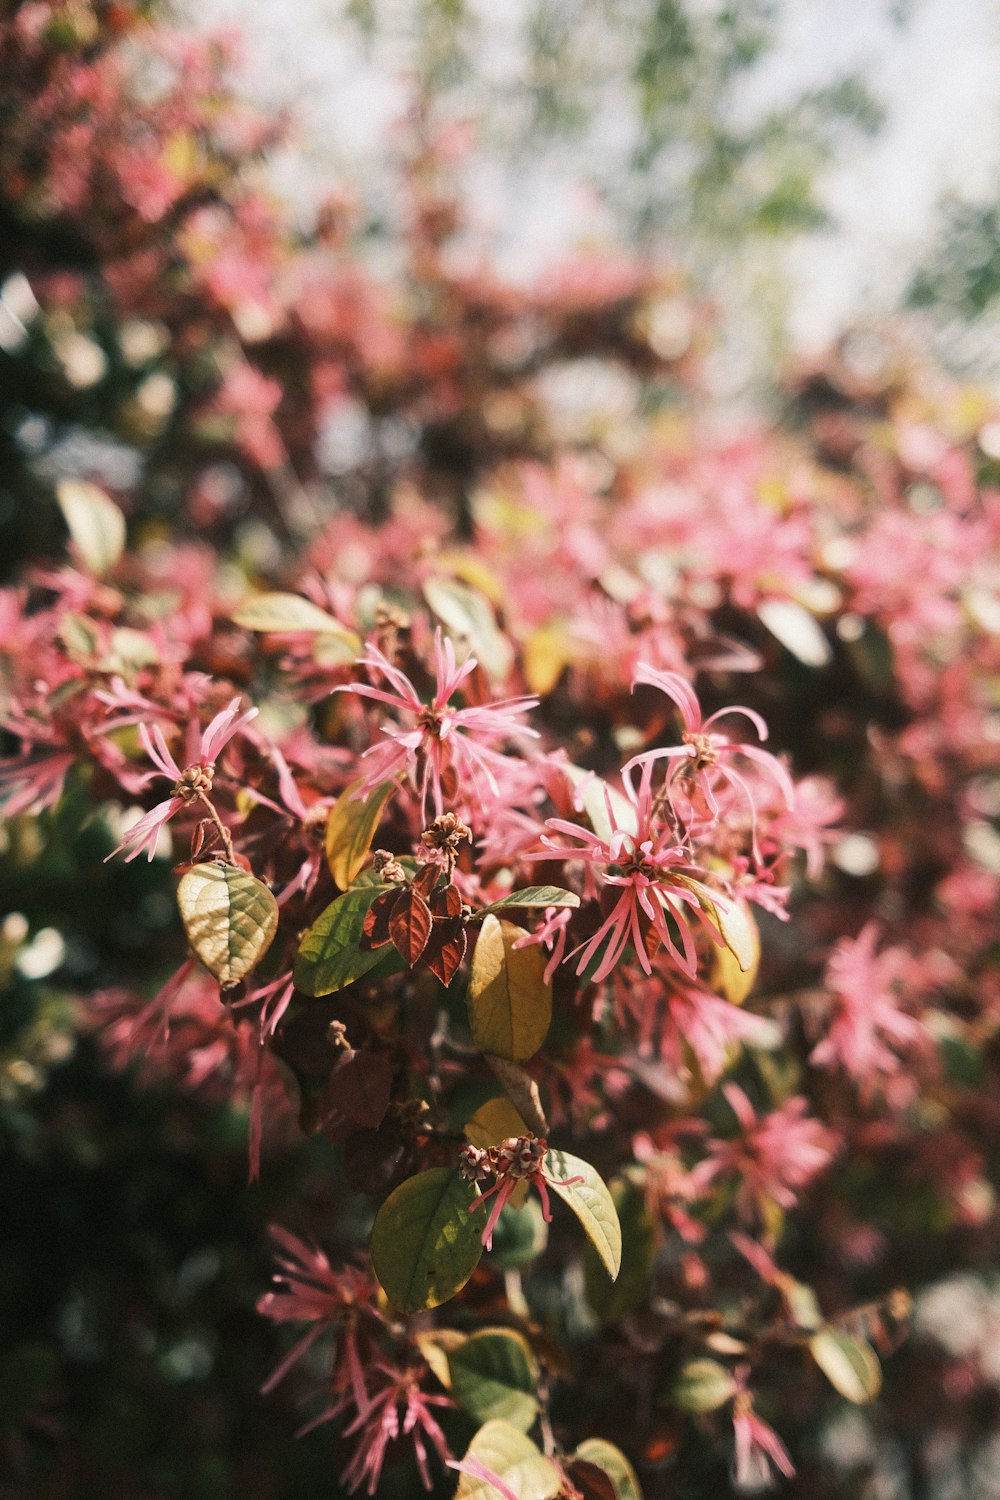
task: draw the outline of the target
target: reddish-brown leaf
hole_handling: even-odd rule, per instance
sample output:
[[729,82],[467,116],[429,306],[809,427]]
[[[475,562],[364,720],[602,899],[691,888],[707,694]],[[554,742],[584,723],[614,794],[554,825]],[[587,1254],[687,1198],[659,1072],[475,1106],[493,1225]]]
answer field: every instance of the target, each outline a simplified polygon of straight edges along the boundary
[[336,1110],[356,1125],[376,1129],[381,1125],[389,1105],[393,1071],[389,1056],[383,1052],[365,1050],[347,1050],[341,1057],[323,1091],[323,1103],[327,1111]]
[[365,913],[362,930],[362,946],[372,950],[385,945],[392,941],[390,927],[390,914],[399,893],[397,886],[378,895]]
[[456,886],[450,884],[442,889],[434,892],[430,899],[430,907],[436,921],[440,919],[453,919],[461,917],[462,905],[461,896]]
[[572,1482],[582,1500],[617,1500],[618,1492],[609,1475],[594,1463],[580,1459],[573,1459],[565,1465],[565,1472]]
[[445,986],[449,986],[466,954],[468,939],[465,927],[453,921],[436,922],[424,953],[424,961],[427,967]]
[[392,942],[408,966],[412,968],[424,952],[430,936],[432,924],[431,912],[425,900],[413,887],[408,885],[402,888],[396,897],[389,914],[389,929]]
[[412,882],[412,887],[424,900],[432,903],[432,894],[439,878],[441,873],[441,867],[433,863],[427,863],[419,868]]

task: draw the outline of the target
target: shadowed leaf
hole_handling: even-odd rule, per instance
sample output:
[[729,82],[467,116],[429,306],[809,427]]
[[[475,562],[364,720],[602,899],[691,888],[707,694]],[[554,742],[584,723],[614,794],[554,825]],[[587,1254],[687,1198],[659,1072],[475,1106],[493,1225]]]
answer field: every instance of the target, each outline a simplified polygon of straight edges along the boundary
[[336,885],[345,892],[362,869],[368,854],[385,804],[393,792],[396,783],[389,781],[379,785],[366,797],[359,797],[350,786],[338,799],[330,811],[326,827],[325,844],[327,862]]
[[481,1237],[484,1215],[481,1206],[470,1212],[477,1190],[451,1169],[437,1166],[410,1178],[393,1191],[377,1213],[371,1236],[371,1257],[376,1276],[393,1306],[403,1313],[434,1307],[448,1300],[464,1286],[478,1264],[483,1252]]

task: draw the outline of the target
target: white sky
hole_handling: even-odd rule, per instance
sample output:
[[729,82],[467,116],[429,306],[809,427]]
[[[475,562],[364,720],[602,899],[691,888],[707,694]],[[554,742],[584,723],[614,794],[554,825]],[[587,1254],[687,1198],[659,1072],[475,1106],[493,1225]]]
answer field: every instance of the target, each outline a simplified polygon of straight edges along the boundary
[[[853,316],[893,306],[926,239],[936,201],[946,190],[985,195],[997,184],[1000,155],[1000,0],[911,0],[907,22],[900,27],[890,18],[888,0],[785,0],[779,44],[754,75],[753,102],[778,104],[799,90],[859,66],[889,115],[879,137],[859,140],[826,179],[825,198],[839,226],[790,250],[790,331],[800,348],[824,344]],[[336,182],[345,174],[360,182],[380,168],[391,124],[405,106],[405,47],[397,63],[371,68],[338,20],[343,0],[338,0],[211,0],[181,0],[192,19],[207,27],[232,24],[244,35],[247,91],[267,106],[290,106],[300,123],[301,148],[278,179],[289,193],[307,190],[300,163],[307,161],[309,183]],[[558,251],[593,222],[593,209],[572,178],[571,156],[565,152],[546,158],[515,185],[519,256],[538,259]],[[515,0],[486,0],[477,7],[488,41],[487,67],[500,79],[517,67],[516,30],[520,7]],[[499,230],[510,218],[510,185],[499,172],[482,183],[480,213]]]

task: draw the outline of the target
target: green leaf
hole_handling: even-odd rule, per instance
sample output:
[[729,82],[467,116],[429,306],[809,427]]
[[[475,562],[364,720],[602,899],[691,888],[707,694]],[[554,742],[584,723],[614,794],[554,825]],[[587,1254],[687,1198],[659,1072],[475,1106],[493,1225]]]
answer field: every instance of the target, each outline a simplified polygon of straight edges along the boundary
[[716,1410],[734,1397],[737,1390],[736,1382],[728,1369],[716,1361],[708,1358],[699,1358],[687,1362],[680,1371],[672,1391],[673,1400],[681,1410],[691,1414],[703,1414]]
[[584,1258],[585,1288],[587,1301],[603,1323],[616,1323],[648,1298],[655,1247],[655,1232],[643,1192],[627,1179],[619,1177],[610,1182],[610,1190],[622,1230],[622,1257],[620,1274],[615,1282],[608,1281],[596,1250],[588,1244]]
[[387,947],[370,950],[360,948],[365,915],[376,897],[391,887],[383,883],[358,887],[344,893],[328,905],[302,938],[294,965],[294,984],[305,994],[318,997],[334,993],[363,977],[392,956],[393,950]]
[[575,1457],[596,1466],[609,1476],[615,1489],[616,1500],[643,1500],[642,1492],[635,1471],[626,1456],[613,1444],[603,1439],[587,1439],[576,1448]]
[[480,921],[488,915],[504,909],[523,908],[575,908],[580,906],[580,896],[561,888],[542,885],[542,887],[530,887],[515,891],[473,913],[472,921]]
[[[589,1163],[560,1150],[550,1150],[545,1160],[544,1172],[547,1183],[574,1212],[588,1235],[609,1275],[615,1281],[621,1268],[622,1252],[622,1233],[617,1211],[611,1193],[601,1177]],[[584,1181],[567,1186],[566,1180],[578,1176]]]
[[362,869],[375,835],[384,806],[395,788],[394,780],[379,784],[367,797],[359,797],[356,791],[357,783],[347,788],[331,808],[326,825],[325,844],[327,862],[336,885],[345,892]]
[[874,1399],[881,1389],[882,1373],[878,1358],[869,1343],[828,1327],[814,1333],[809,1342],[810,1350],[817,1364],[838,1393],[855,1404],[864,1404]]
[[[531,1440],[516,1428],[503,1421],[494,1420],[486,1423],[473,1438],[465,1457],[473,1457],[493,1473],[521,1500],[553,1500],[561,1488],[561,1476],[556,1467]],[[454,1500],[498,1500],[497,1488],[487,1481],[462,1472]]]
[[426,603],[449,635],[458,643],[466,645],[492,679],[502,681],[507,677],[513,658],[513,650],[505,636],[498,628],[492,606],[482,595],[467,585],[454,579],[436,577],[427,579],[422,587]]
[[544,979],[546,957],[537,946],[514,948],[515,942],[524,936],[522,929],[488,914],[483,923],[472,960],[468,999],[473,1040],[482,1052],[514,1062],[522,1062],[531,1058],[545,1040],[552,1018],[552,988]]
[[473,1333],[450,1357],[451,1391],[458,1404],[479,1423],[495,1419],[502,1420],[525,1432],[534,1424],[539,1408],[537,1393],[537,1367],[529,1345],[519,1333],[505,1329],[483,1329]]
[[251,874],[238,867],[220,862],[197,864],[181,878],[177,893],[178,906],[192,948],[199,959],[224,987],[234,986],[253,969],[271,945],[278,925],[278,905],[271,890]]
[[307,599],[291,593],[276,592],[259,594],[245,601],[232,615],[233,622],[256,632],[300,632],[334,637],[352,646],[356,652],[363,646],[359,636],[334,617]]
[[399,1185],[384,1202],[375,1217],[370,1244],[374,1272],[393,1306],[403,1314],[434,1307],[450,1299],[467,1283],[483,1253],[481,1238],[484,1216],[481,1206],[469,1212],[477,1190],[450,1168],[438,1167],[420,1173]]
[[57,499],[79,557],[88,571],[99,578],[111,569],[123,553],[126,536],[126,522],[121,510],[102,489],[92,483],[73,479],[59,481],[57,488]]
[[513,1199],[502,1211],[493,1232],[493,1247],[489,1254],[489,1263],[503,1270],[518,1269],[529,1264],[545,1251],[548,1241],[548,1225],[543,1217],[540,1203],[536,1197],[529,1196],[521,1208],[516,1207]]

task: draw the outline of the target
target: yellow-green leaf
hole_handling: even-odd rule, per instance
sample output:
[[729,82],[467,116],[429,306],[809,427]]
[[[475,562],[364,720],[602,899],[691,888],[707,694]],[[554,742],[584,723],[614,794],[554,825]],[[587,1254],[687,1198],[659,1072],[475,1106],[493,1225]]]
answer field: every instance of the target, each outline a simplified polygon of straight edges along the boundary
[[587,1245],[584,1258],[586,1300],[604,1324],[615,1323],[648,1299],[655,1248],[654,1225],[647,1209],[644,1193],[626,1178],[619,1177],[610,1182],[610,1191],[622,1230],[622,1256],[620,1274],[615,1282],[609,1281],[595,1247]]
[[355,650],[360,651],[362,643],[357,635],[333,616],[307,599],[293,593],[275,592],[255,595],[244,601],[232,615],[233,622],[247,629],[266,633],[299,632],[336,637],[351,644]]
[[197,864],[182,877],[177,892],[178,906],[192,948],[199,959],[224,987],[235,985],[253,969],[270,946],[279,923],[277,902],[269,888],[251,874],[235,866],[219,862]]
[[752,991],[758,975],[761,953],[759,935],[753,915],[744,902],[738,902],[752,933],[752,957],[748,968],[742,968],[733,949],[728,945],[715,948],[713,956],[712,983],[714,988],[733,1004],[742,1005]]
[[672,1394],[675,1403],[682,1411],[693,1414],[703,1414],[716,1410],[734,1397],[737,1391],[735,1379],[727,1368],[714,1359],[698,1358],[688,1362],[682,1367],[674,1384]]
[[502,1420],[525,1432],[533,1425],[538,1413],[537,1366],[530,1347],[524,1337],[512,1330],[499,1328],[474,1331],[449,1357],[452,1393],[459,1406],[478,1422]]
[[522,1062],[532,1057],[544,1041],[550,1025],[552,1009],[552,991],[544,976],[547,958],[536,945],[514,948],[516,941],[524,937],[523,930],[488,914],[483,923],[472,960],[468,999],[473,1039],[481,1051],[509,1061]]
[[[561,1488],[561,1475],[555,1466],[527,1436],[508,1423],[500,1420],[486,1422],[469,1445],[465,1458],[473,1458],[494,1474],[521,1500],[553,1500]],[[462,1472],[454,1500],[498,1500],[498,1490],[488,1481]]]
[[759,962],[759,939],[756,926],[744,902],[735,900],[695,879],[674,874],[672,880],[695,893],[702,912],[735,959],[742,973],[755,973],[755,967]]
[[501,682],[506,678],[513,660],[513,651],[505,635],[499,630],[492,607],[480,593],[455,579],[436,577],[427,579],[423,586],[423,593],[428,606],[450,636],[458,643],[466,645],[492,679]]
[[472,1144],[482,1149],[497,1145],[506,1138],[530,1134],[528,1128],[513,1104],[504,1096],[496,1096],[480,1106],[464,1126],[464,1133]]
[[477,921],[492,913],[506,909],[526,908],[575,908],[580,906],[580,897],[574,893],[561,888],[550,886],[522,888],[480,909],[473,914],[473,920]]
[[380,1207],[373,1226],[370,1245],[374,1272],[396,1310],[405,1313],[434,1307],[450,1299],[465,1285],[481,1259],[484,1212],[480,1206],[469,1212],[478,1190],[449,1168],[437,1167],[420,1173],[399,1185]]
[[375,898],[390,887],[383,883],[360,886],[346,892],[328,905],[302,938],[294,966],[294,984],[305,994],[316,997],[332,994],[363,977],[391,957],[393,951],[389,945],[375,949],[360,948],[365,916]]
[[810,1350],[816,1362],[838,1393],[855,1404],[864,1404],[874,1399],[881,1389],[882,1373],[878,1358],[869,1343],[828,1327],[814,1333],[809,1342]]
[[119,508],[103,490],[89,482],[66,479],[57,485],[57,499],[79,557],[89,572],[99,577],[109,571],[122,555],[126,537],[126,525],[124,516]]
[[617,1500],[643,1500],[642,1493],[635,1471],[623,1452],[607,1440],[594,1438],[586,1440],[577,1447],[575,1457],[598,1467],[610,1478],[614,1487]]
[[[605,1268],[613,1280],[617,1278],[621,1267],[622,1251],[622,1234],[616,1206],[607,1185],[592,1166],[581,1159],[560,1150],[550,1150],[545,1160],[544,1171],[547,1183],[575,1213],[595,1248]],[[581,1182],[569,1184],[568,1178],[581,1177]]]
[[497,1077],[507,1096],[526,1124],[530,1132],[543,1137],[548,1135],[548,1127],[537,1084],[522,1065],[485,1052],[484,1059]]
[[615,829],[634,834],[637,829],[635,809],[622,793],[594,774],[568,763],[563,768],[572,787],[579,795],[594,832],[605,842],[609,842]]
[[325,844],[327,861],[335,883],[345,892],[363,867],[369,851],[385,804],[396,786],[392,780],[379,784],[366,798],[358,796],[355,784],[345,790],[330,810],[326,827]]

